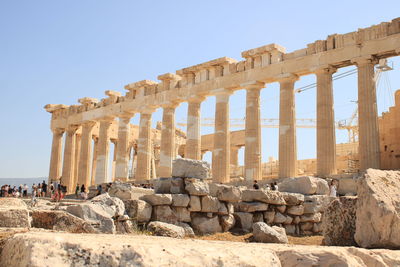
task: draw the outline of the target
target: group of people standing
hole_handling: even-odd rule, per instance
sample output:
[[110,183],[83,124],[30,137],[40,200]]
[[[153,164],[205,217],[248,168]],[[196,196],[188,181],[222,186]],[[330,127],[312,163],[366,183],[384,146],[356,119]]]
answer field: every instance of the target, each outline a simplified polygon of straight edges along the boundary
[[[266,185],[264,189],[268,190],[277,191],[278,191],[278,186],[276,182],[271,182],[273,183],[267,184]],[[253,187],[253,189],[260,189],[260,187],[257,180],[254,180]]]
[[12,187],[11,185],[6,185],[8,184],[1,186],[0,197],[27,197],[28,193],[28,187],[26,184],[22,185],[22,184],[17,188],[16,186]]

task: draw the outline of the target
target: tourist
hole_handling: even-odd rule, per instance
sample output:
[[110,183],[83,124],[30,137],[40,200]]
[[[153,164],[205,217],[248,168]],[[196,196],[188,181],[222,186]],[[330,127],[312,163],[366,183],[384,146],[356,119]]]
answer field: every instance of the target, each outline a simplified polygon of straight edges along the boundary
[[86,189],[84,184],[83,183],[80,190],[81,192],[81,198],[85,200],[87,199],[87,194]]
[[20,186],[18,188],[19,195],[22,196],[22,191],[23,187],[21,183]]
[[66,196],[67,192],[67,186],[62,185],[61,187],[62,191],[61,198],[62,199]]
[[32,188],[32,195],[34,191],[35,193],[37,191],[37,187],[35,183],[33,183]]
[[41,197],[42,195],[42,186],[39,182],[37,189],[37,197]]
[[330,191],[329,196],[332,197],[336,197],[337,195],[337,187],[336,182],[333,178],[333,180],[331,180],[329,188]]
[[28,195],[28,188],[27,184],[24,184],[23,189],[23,197],[27,197]]
[[76,198],[78,198],[80,187],[78,182],[75,189],[75,194]]
[[279,191],[277,183],[278,182],[274,182],[275,190],[278,191]]
[[102,194],[102,186],[100,183],[97,187],[97,196]]
[[259,186],[257,180],[254,180],[253,189],[259,189]]
[[42,197],[46,197],[47,193],[47,185],[43,179],[42,186]]
[[276,190],[275,183],[270,183],[271,190],[274,191]]
[[50,197],[52,200],[55,192],[54,191],[54,186],[52,182],[50,182],[50,188],[49,189],[50,193]]
[[11,185],[8,185],[8,196],[11,197],[13,196],[13,188],[12,190]]
[[36,190],[33,190],[31,196],[31,206],[33,207],[37,205],[37,197],[36,199],[37,194]]

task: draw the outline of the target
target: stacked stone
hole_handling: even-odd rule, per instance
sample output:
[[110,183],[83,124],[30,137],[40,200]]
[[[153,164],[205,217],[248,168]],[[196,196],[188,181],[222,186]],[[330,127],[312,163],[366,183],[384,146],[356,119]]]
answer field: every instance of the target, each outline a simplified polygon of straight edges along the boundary
[[263,190],[248,189],[227,185],[208,183],[207,180],[196,178],[162,178],[155,181],[155,194],[142,196],[139,200],[133,200],[135,207],[130,217],[136,218],[139,223],[146,223],[153,220],[173,224],[181,224],[192,227],[197,234],[209,234],[227,231],[234,227],[245,232],[251,232],[253,223],[260,222],[285,228],[287,234],[296,235],[307,235],[320,234],[322,230],[321,223],[324,209],[329,203],[331,198],[325,195],[314,195],[306,196],[302,194]]

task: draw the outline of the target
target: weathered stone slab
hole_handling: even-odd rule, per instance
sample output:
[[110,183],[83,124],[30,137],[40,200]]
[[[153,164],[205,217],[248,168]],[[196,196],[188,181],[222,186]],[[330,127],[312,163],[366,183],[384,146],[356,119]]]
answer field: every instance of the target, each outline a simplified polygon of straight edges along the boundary
[[310,176],[302,176],[304,177],[288,178],[281,181],[278,185],[279,190],[283,192],[287,192],[304,194],[308,195],[315,194],[329,194],[329,187],[326,181],[323,179]]
[[152,209],[153,209],[152,214],[151,220],[154,221],[159,221],[169,223],[175,223],[179,220],[178,219],[176,215],[168,205],[161,205],[157,206],[153,206]]
[[21,199],[11,198],[0,198],[0,227],[30,227],[30,223],[29,214],[27,206]]
[[238,211],[243,212],[250,212],[263,211],[267,211],[268,209],[268,204],[260,202],[239,202],[237,206],[238,206]]
[[400,171],[385,171],[368,169],[364,175],[358,179],[357,194],[358,195],[356,217],[356,227],[355,240],[359,246],[369,248],[393,248],[400,249]]
[[275,226],[271,227],[266,224],[262,222],[258,222],[253,224],[253,238],[255,242],[270,243],[284,243],[284,244],[288,243],[288,241],[285,230],[284,228],[278,229],[280,228]]
[[334,246],[356,246],[356,241],[355,243],[354,237],[356,226],[356,207],[357,197],[341,197],[331,202],[325,211],[322,222],[322,227],[324,238],[324,244]]
[[188,206],[189,211],[193,212],[197,212],[201,211],[201,201],[199,196],[196,196],[190,195],[189,208]]
[[281,194],[286,202],[287,205],[298,205],[304,202],[305,198],[303,194],[296,193],[282,192],[281,193]]
[[186,207],[172,207],[172,210],[176,217],[178,222],[191,222],[191,218],[190,213]]
[[182,227],[175,225],[163,222],[155,221],[148,223],[147,230],[158,236],[163,236],[175,238],[184,238],[185,236],[185,231]]
[[64,231],[72,233],[97,233],[97,231],[87,222],[82,219],[75,216],[67,212],[59,210],[33,210],[31,214],[32,214],[32,227],[39,228],[54,230],[59,231]]
[[154,194],[154,192],[152,189],[148,189],[137,187],[134,186],[128,183],[123,183],[116,181],[112,184],[112,185],[108,193],[111,197],[116,197],[122,200],[139,199],[139,197],[144,196],[142,195]]
[[154,180],[153,181],[154,189],[154,193],[157,194],[170,194],[171,192],[171,182],[172,178],[159,178]]
[[234,186],[224,185],[213,183],[209,185],[210,189],[210,195],[213,196],[217,197],[219,200],[227,202],[238,202],[241,200],[241,196],[242,192],[239,188]]
[[183,194],[172,194],[172,206],[181,207],[187,207],[189,205],[190,199],[189,195]]
[[140,223],[147,222],[151,219],[152,210],[152,206],[150,204],[143,200],[126,200],[124,202],[128,216],[133,219]]
[[293,215],[303,215],[304,213],[304,206],[302,205],[297,205],[295,206],[289,206],[287,210],[287,213]]
[[281,205],[285,205],[286,203],[282,195],[277,191],[258,189],[247,189],[242,191],[242,201],[247,202],[251,202],[258,201],[263,202],[269,204]]
[[191,178],[206,179],[210,177],[210,165],[205,161],[196,160],[184,158],[178,158],[173,161],[172,172],[172,176],[174,177]]
[[147,202],[153,206],[162,205],[171,205],[172,203],[172,195],[170,194],[154,194],[152,195],[145,195],[141,197],[140,196],[140,200],[143,200]]
[[97,205],[102,205],[104,209],[105,210],[109,212],[112,217],[119,216],[123,216],[125,213],[125,206],[122,200],[116,197],[111,197],[108,193],[104,193],[91,199],[91,203],[93,203]]
[[201,235],[208,234],[213,234],[218,232],[222,232],[222,228],[219,222],[218,216],[215,216],[211,218],[205,216],[201,214],[194,214],[192,217],[192,226],[195,232]]
[[210,194],[209,185],[204,181],[200,179],[192,178],[189,178],[185,179],[185,190],[189,193],[187,194],[198,196],[205,196]]
[[237,227],[240,229],[247,231],[251,231],[253,222],[253,215],[252,213],[244,212],[235,212],[234,215],[236,222]]
[[218,198],[210,196],[203,196],[201,199],[201,207],[202,207],[201,211],[203,212],[207,212],[216,213],[219,211],[220,205]]

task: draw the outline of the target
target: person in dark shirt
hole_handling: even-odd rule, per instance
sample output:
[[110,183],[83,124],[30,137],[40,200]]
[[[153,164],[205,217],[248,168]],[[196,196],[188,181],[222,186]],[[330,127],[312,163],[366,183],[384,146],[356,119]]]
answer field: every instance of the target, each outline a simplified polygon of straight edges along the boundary
[[47,185],[45,181],[43,179],[42,186],[42,197],[46,197],[47,195]]
[[257,180],[254,180],[253,188],[255,189],[259,189],[259,186]]

